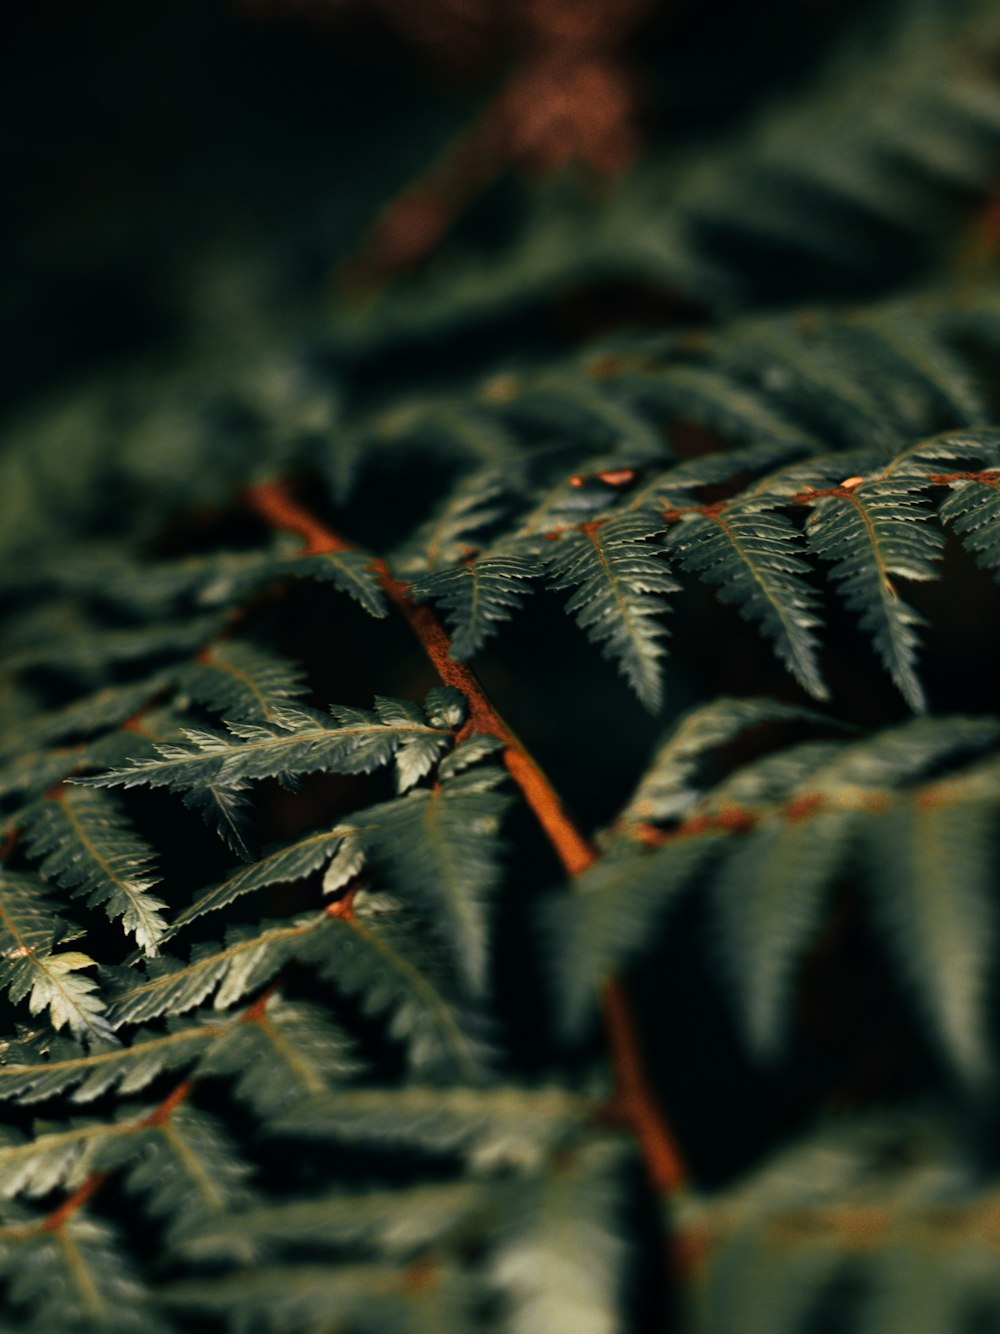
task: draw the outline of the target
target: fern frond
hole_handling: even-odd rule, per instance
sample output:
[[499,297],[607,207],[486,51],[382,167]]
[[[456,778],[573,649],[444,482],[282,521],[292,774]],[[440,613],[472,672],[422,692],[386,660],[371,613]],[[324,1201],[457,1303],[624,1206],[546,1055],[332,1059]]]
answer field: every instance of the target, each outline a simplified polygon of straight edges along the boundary
[[1000,577],[1000,475],[999,471],[991,469],[967,478],[959,476],[949,484],[949,491],[940,508],[940,517],[958,533],[964,545],[981,567],[993,572],[995,577]]
[[933,1334],[937,1330],[960,1330],[977,1320],[989,1307],[987,1294],[989,1258],[972,1247],[963,1247],[959,1258],[945,1254],[929,1254],[915,1273],[910,1249],[905,1241],[886,1249],[872,1266],[869,1290],[859,1312],[859,1328],[863,1334],[903,1334],[906,1330],[919,1334]]
[[[331,1080],[342,1080],[357,1071],[348,1040],[316,1007],[272,995],[251,1011],[225,1017],[209,1010],[187,1022],[168,1021],[166,1033],[142,1029],[133,1034],[128,1046],[94,1045],[89,1052],[63,1038],[50,1041],[43,1053],[30,1043],[7,1043],[0,1071],[0,1098],[28,1104],[63,1094],[73,1103],[86,1104],[114,1090],[124,1094],[139,1093],[163,1073],[190,1069],[197,1075],[229,1074],[236,1077],[236,1091],[258,1109],[268,1114],[286,1105],[292,1097],[323,1090]],[[296,1081],[288,1082],[290,1072],[304,1085],[296,1093]]]
[[490,1273],[507,1306],[505,1328],[513,1334],[544,1330],[557,1334],[612,1334],[620,1325],[620,1298],[625,1276],[626,1249],[620,1233],[621,1186],[619,1154],[605,1142],[574,1154],[548,1174],[524,1184],[509,1212],[512,1221],[490,1265]]
[[388,1017],[388,1034],[404,1042],[409,1066],[425,1077],[479,1081],[489,1062],[489,1052],[481,1035],[481,1022],[467,995],[466,976],[469,969],[442,948],[440,926],[433,917],[410,911],[386,894],[356,894],[350,913],[336,916],[323,935],[312,938],[302,955],[345,994],[358,996],[367,1014]]
[[[990,414],[983,397],[960,357],[935,325],[915,318],[909,311],[891,306],[865,311],[857,323],[871,338],[868,349],[872,355],[869,372],[874,377],[878,376],[885,385],[898,385],[895,394],[904,410],[912,415],[917,429],[936,410],[952,425],[963,423],[974,424],[988,421]],[[844,331],[846,337],[853,331],[849,324]],[[913,394],[920,395],[914,403]]]
[[654,752],[646,771],[619,817],[621,823],[661,822],[683,815],[702,792],[693,779],[706,752],[723,747],[748,730],[772,723],[800,721],[831,726],[830,720],[810,710],[764,698],[744,699],[721,697],[709,704],[692,709],[677,721]]
[[146,955],[155,955],[167,925],[160,913],[167,905],[150,891],[155,884],[153,850],[139,836],[116,799],[102,792],[64,786],[52,799],[38,803],[24,824],[25,844],[30,857],[37,862],[43,876],[70,890],[74,896],[87,896],[88,906],[103,906],[110,920],[121,919],[123,929],[134,936],[138,946]]
[[391,558],[391,566],[405,577],[410,579],[459,562],[469,553],[478,549],[481,531],[493,527],[506,510],[501,499],[509,488],[503,473],[496,469],[475,470],[463,476],[438,509],[405,543]]
[[[705,1308],[726,1322],[757,1331],[802,1329],[834,1296],[834,1280],[854,1279],[835,1303],[854,1328],[865,1331],[914,1329],[936,1331],[963,1328],[974,1312],[992,1320],[997,1308],[993,1281],[995,1233],[989,1222],[996,1199],[995,1187],[983,1187],[964,1160],[951,1128],[939,1121],[898,1114],[891,1118],[864,1117],[825,1127],[765,1162],[733,1189],[689,1201],[682,1226],[696,1244],[708,1242],[708,1261],[702,1277]],[[915,1247],[926,1263],[920,1276],[900,1272],[904,1255],[912,1262]],[[766,1313],[776,1324],[756,1318]]]
[[97,677],[116,664],[125,664],[163,657],[184,658],[218,636],[226,625],[223,615],[206,615],[175,621],[123,628],[107,628],[85,624],[67,624],[54,616],[48,635],[39,629],[32,632],[31,643],[11,650],[6,656],[6,666],[9,671],[22,673],[41,668],[78,673],[86,679]]
[[492,1214],[491,1198],[499,1183],[473,1180],[357,1193],[340,1193],[253,1209],[244,1209],[219,1218],[209,1218],[185,1230],[180,1245],[184,1252],[198,1259],[239,1259],[272,1251],[276,1245],[293,1252],[303,1244],[334,1248],[362,1245],[381,1254],[401,1259],[418,1253],[431,1245],[447,1244],[482,1230],[479,1216]]
[[398,800],[361,811],[357,830],[347,833],[323,881],[327,892],[337,891],[367,863],[383,876],[385,886],[434,923],[444,945],[451,950],[474,991],[485,987],[487,959],[487,911],[499,877],[497,832],[508,799],[495,790],[506,775],[496,766],[476,766],[444,777],[433,789],[419,789]]
[[605,522],[584,524],[582,530],[560,534],[548,562],[548,581],[555,590],[574,590],[565,607],[592,641],[614,660],[644,705],[653,712],[659,707],[661,690],[660,662],[665,628],[658,620],[667,605],[660,595],[678,591],[679,585],[668,573],[660,550],[651,542],[663,529],[640,515],[627,515]]
[[813,78],[772,101],[751,120],[692,153],[688,147],[646,162],[603,208],[580,216],[577,202],[558,196],[536,200],[523,229],[503,253],[438,264],[402,293],[387,293],[363,315],[346,317],[342,337],[346,346],[405,347],[416,338],[453,336],[535,309],[584,283],[634,282],[687,295],[723,313],[756,301],[773,303],[783,289],[800,296],[861,280],[883,282],[887,247],[921,255],[962,202],[953,185],[959,161],[967,183],[986,193],[994,179],[997,156],[997,98],[987,59],[968,60],[969,40],[986,55],[999,41],[987,8],[964,3],[958,11],[938,5],[892,7],[879,30],[846,28]]
[[839,440],[843,446],[859,441],[887,450],[903,444],[908,426],[905,404],[885,402],[885,379],[870,375],[870,359],[860,354],[859,339],[837,337],[841,327],[836,321],[820,318],[814,322],[767,318],[749,321],[721,343],[718,353],[726,366],[772,391],[787,412],[810,423],[826,439]]
[[745,1245],[732,1244],[712,1260],[710,1298],[714,1318],[722,1323],[720,1328],[734,1328],[737,1321],[748,1334],[796,1334],[829,1303],[834,1283],[843,1267],[843,1257],[833,1250],[804,1246],[797,1251],[786,1248],[778,1250],[755,1245],[751,1241]]
[[384,595],[370,556],[363,552],[350,550],[341,550],[287,559],[276,568],[275,573],[298,577],[311,578],[331,583],[340,591],[348,595],[370,615],[378,619],[384,618],[387,614]]
[[201,652],[193,663],[182,668],[177,677],[178,688],[210,710],[238,722],[273,722],[275,714],[306,693],[300,669],[252,644],[229,639],[212,645]]
[[0,1228],[0,1276],[5,1282],[8,1313],[16,1329],[40,1334],[44,1331],[101,1329],[109,1334],[167,1334],[169,1327],[149,1288],[142,1283],[133,1264],[127,1260],[122,1233],[94,1214],[78,1212],[56,1229],[21,1227]]
[[285,1265],[263,1265],[206,1280],[175,1283],[161,1293],[169,1308],[185,1313],[188,1321],[193,1311],[235,1319],[264,1334],[283,1334],[289,1330],[317,1330],[332,1320],[365,1330],[365,1334],[421,1334],[429,1329],[441,1334],[472,1334],[473,1299],[477,1294],[466,1276],[441,1265],[404,1268],[379,1263],[330,1265],[299,1262]]
[[32,752],[19,756],[0,768],[0,799],[6,800],[17,796],[27,803],[43,796],[46,792],[78,769],[81,762],[81,751],[74,747],[62,747],[57,749]]
[[829,693],[821,678],[816,658],[817,596],[804,578],[809,568],[803,558],[799,535],[787,518],[763,506],[753,503],[716,510],[709,506],[698,512],[684,515],[670,533],[670,544],[687,570],[718,586],[721,601],[736,603],[743,618],[758,622],[764,634],[772,641],[777,655],[813,697],[825,700]]
[[91,1174],[94,1156],[101,1143],[117,1134],[130,1134],[134,1123],[126,1118],[120,1125],[95,1121],[79,1121],[64,1123],[62,1128],[43,1133],[32,1139],[17,1131],[5,1129],[0,1137],[0,1198],[13,1199],[22,1195],[31,1198],[41,1198],[63,1185],[70,1189],[79,1188]]
[[566,427],[579,442],[578,452],[594,453],[586,466],[586,472],[599,473],[616,468],[638,467],[663,457],[667,451],[661,434],[645,412],[631,403],[627,388],[618,384],[615,379],[586,378],[564,368],[550,368],[530,378],[512,401],[508,413],[546,434],[554,428]]
[[417,601],[429,600],[441,608],[452,639],[452,654],[456,661],[465,661],[474,656],[523,603],[532,590],[531,583],[541,572],[535,559],[528,553],[515,551],[489,551],[417,578],[412,585],[412,593]]
[[813,452],[823,447],[821,441],[757,386],[735,376],[728,367],[680,361],[659,365],[658,358],[641,371],[624,372],[622,378],[631,391],[645,404],[672,420],[694,422],[716,432],[723,438],[749,449],[757,448],[775,452],[782,457],[790,453]]
[[804,821],[774,819],[746,836],[746,841],[733,848],[718,870],[711,889],[719,951],[735,993],[734,1013],[752,1052],[765,1059],[773,1058],[786,1044],[794,970],[824,922],[828,893],[837,873],[847,859],[853,826],[849,813],[819,811]]
[[[920,882],[920,873],[907,874],[904,848],[888,836],[910,809],[906,796],[891,790],[905,772],[913,780],[947,756],[958,758],[967,747],[989,746],[996,736],[958,718],[905,726],[844,748],[833,748],[817,767],[806,747],[797,748],[808,764],[798,775],[788,767],[777,790],[761,791],[754,775],[784,770],[783,755],[769,758],[723,786],[730,798],[765,797],[770,806],[758,814],[759,825],[734,844],[717,872],[713,889],[719,949],[736,989],[736,1012],[753,1051],[770,1058],[783,1046],[780,1015],[786,1013],[792,973],[821,926],[824,901],[840,869],[862,849],[879,918],[896,923],[890,930],[922,933],[920,905],[947,902],[940,894],[923,894],[916,902],[900,908],[894,876],[903,876],[909,894]],[[964,948],[980,962],[965,974],[968,988],[960,1020],[952,1018],[952,1033],[975,1047],[986,964],[976,947],[988,950],[990,907],[982,886],[969,882],[969,907],[952,923],[952,931],[960,934],[965,918],[975,922]],[[976,779],[981,770],[974,765],[949,793],[951,817],[960,825],[997,796]],[[942,976],[958,940],[930,931],[944,952],[938,962]],[[934,784],[914,802],[933,801]],[[903,969],[914,944],[911,938],[901,958]],[[759,791],[747,791],[747,778]]]
[[278,546],[268,551],[222,551],[206,556],[122,566],[113,552],[98,548],[85,553],[68,569],[64,563],[35,571],[35,578],[57,590],[85,596],[102,605],[145,617],[175,613],[180,605],[188,604],[197,609],[234,609],[261,589],[287,578],[304,578],[330,582],[378,619],[386,614],[385,602],[369,557],[350,550],[302,556]]
[[701,836],[688,838],[652,851],[624,842],[607,852],[596,866],[577,879],[573,893],[566,893],[546,905],[542,919],[544,935],[552,960],[556,997],[561,1025],[566,1035],[577,1036],[593,1016],[601,987],[618,971],[625,968],[649,944],[662,919],[682,891],[688,887],[723,846],[724,834],[708,831]]
[[627,508],[648,507],[675,510],[687,505],[691,499],[690,493],[707,487],[732,486],[734,479],[758,475],[779,465],[787,467],[810,466],[799,462],[804,454],[816,454],[819,448],[807,449],[800,444],[775,444],[773,440],[732,449],[724,449],[688,459],[654,475],[635,489],[627,502]]
[[101,1144],[93,1158],[95,1171],[118,1174],[129,1194],[140,1196],[145,1213],[167,1225],[167,1247],[195,1220],[221,1214],[248,1204],[254,1198],[249,1183],[252,1168],[237,1155],[237,1150],[216,1119],[187,1105],[181,1105],[163,1117],[152,1116],[150,1123],[127,1137],[110,1138]]
[[335,496],[341,501],[347,498],[363,463],[369,458],[390,455],[409,448],[448,464],[465,464],[481,474],[499,474],[510,480],[520,478],[524,463],[520,440],[501,415],[482,402],[461,393],[408,400],[360,420],[338,436],[336,450],[319,448],[315,462],[325,472]]
[[321,771],[350,774],[365,773],[396,761],[401,786],[405,789],[428,771],[434,760],[446,750],[451,740],[451,728],[432,725],[417,705],[401,701],[377,700],[374,711],[334,707],[332,721],[317,711],[291,706],[276,712],[270,724],[233,723],[229,735],[206,731],[187,731],[188,745],[158,746],[156,758],[134,761],[130,766],[80,781],[90,786],[151,786],[192,793],[211,788],[236,795],[249,782],[273,776],[287,781],[301,774]]
[[68,1027],[73,1033],[99,1040],[111,1037],[112,1033],[104,1013],[105,1003],[98,992],[97,982],[81,975],[81,970],[95,966],[95,960],[80,951],[55,949],[59,922],[52,908],[47,885],[33,877],[0,869],[0,937],[7,943],[0,953],[0,982],[14,1003],[27,999],[29,1012],[35,1015],[47,1009],[53,1029]]
[[14,756],[75,737],[86,737],[120,725],[155,698],[170,680],[168,674],[156,675],[136,683],[109,686],[59,708],[38,713],[27,720],[19,719],[21,725],[3,734],[1,753],[5,757]]
[[957,1074],[972,1087],[982,1087],[992,1076],[994,1061],[989,1031],[988,1000],[997,931],[994,891],[995,831],[1000,800],[948,801],[946,784],[871,820],[865,844],[875,912],[904,975],[914,989],[915,999],[928,1015],[941,1048]]
[[[1000,25],[991,0],[891,0],[812,15],[803,30],[728,8],[739,39],[723,52],[717,22],[686,21],[668,38],[643,124],[630,125],[630,27],[650,5],[611,6],[557,34],[546,4],[440,3],[438,17],[505,46],[511,65],[471,126],[458,103],[425,108],[404,79],[377,124],[398,129],[388,156],[355,114],[335,207],[270,210],[266,244],[237,242],[163,272],[171,321],[140,321],[147,347],[61,393],[54,363],[44,397],[2,441],[0,555],[0,1085],[0,1325],[23,1334],[333,1334],[630,1334],[658,1323],[694,1334],[969,1334],[998,1320],[995,1025],[1000,718],[989,701],[990,579],[961,583],[971,557],[1000,577],[1000,436],[989,372],[1000,346],[993,191],[1000,174]],[[600,147],[595,111],[646,142],[630,172],[587,194],[563,171],[543,187],[514,169],[466,210],[486,175],[531,157],[533,134],[590,158]],[[377,253],[414,206],[418,225],[458,223],[431,263],[388,274]],[[855,619],[904,698],[851,674],[855,643],[822,630]],[[368,107],[371,73],[330,47],[338,107]],[[670,729],[643,728],[627,689],[657,709],[671,612]],[[831,715],[754,696],[785,667],[788,699],[836,697]],[[544,624],[564,610],[625,680]],[[457,136],[412,188],[396,191],[447,123]],[[732,608],[769,652],[739,661]],[[343,248],[388,199],[357,267]],[[485,685],[465,665],[504,629],[504,653],[484,661]],[[918,673],[918,608],[939,622]],[[924,689],[942,712],[893,725],[897,711],[924,707]],[[707,117],[688,87],[723,89]],[[852,998],[891,998],[885,1013],[857,1013]],[[879,1060],[890,1037],[905,1061]],[[796,1144],[788,1128],[821,1118]]]
[[313,832],[294,843],[264,853],[256,860],[241,867],[220,883],[199,894],[192,903],[178,914],[166,929],[163,939],[169,939],[192,921],[208,913],[221,910],[241,896],[275,884],[293,883],[308,876],[322,867],[334,856],[353,826]]
[[221,1011],[270,981],[302,945],[304,937],[325,927],[328,919],[322,914],[314,914],[286,923],[266,925],[256,932],[247,928],[230,928],[223,948],[203,944],[193,948],[188,963],[164,954],[146,962],[146,979],[139,980],[134,969],[119,970],[120,983],[112,993],[110,1018],[115,1027],[187,1012],[214,995],[214,1008]]
[[830,577],[851,610],[857,613],[862,628],[871,634],[879,656],[906,700],[917,713],[925,708],[924,693],[914,669],[921,617],[901,599],[894,582],[897,577],[921,581],[932,579],[943,543],[940,534],[929,522],[932,513],[926,501],[917,494],[918,484],[903,477],[898,480],[878,480],[837,488],[832,494],[816,500],[805,529],[811,550],[831,565]]
[[248,862],[254,860],[250,842],[253,811],[251,801],[241,785],[223,785],[209,781],[182,793],[183,804],[190,809],[197,811],[211,831],[219,837],[235,855]]
[[312,965],[347,994],[359,994],[370,1013],[390,1016],[390,1032],[406,1042],[410,1061],[418,1068],[435,1074],[444,1070],[474,1078],[482,1068],[484,1049],[471,1030],[469,1008],[456,981],[454,965],[444,965],[411,913],[408,917],[396,903],[382,896],[357,897],[351,914],[319,913],[262,930],[229,929],[224,947],[195,946],[187,963],[164,956],[149,962],[145,981],[137,980],[134,970],[121,970],[121,984],[112,997],[111,1018],[116,1027],[187,1012],[214,995],[214,1010],[225,1010],[270,981],[293,958]]
[[4,1062],[0,1067],[0,1099],[11,1099],[24,1104],[42,1101],[57,1095],[66,1095],[72,1102],[82,1104],[95,1100],[113,1089],[126,1093],[140,1092],[163,1072],[180,1070],[200,1059],[202,1052],[223,1030],[218,1015],[210,1015],[185,1027],[174,1025],[165,1034],[141,1029],[132,1036],[129,1046],[103,1044],[85,1052],[77,1045],[64,1040],[54,1040],[44,1054],[25,1044],[9,1044],[4,1051]]
[[897,791],[921,782],[946,767],[953,768],[992,751],[1000,740],[1000,720],[990,716],[976,717],[952,716],[918,717],[852,742],[832,762],[821,780],[817,780],[817,790],[823,792],[843,790],[849,802],[866,790],[890,797]]
[[258,1117],[271,1117],[292,1107],[301,1099],[323,1093],[355,1076],[361,1067],[352,1054],[353,1044],[320,1006],[290,1001],[274,993],[226,1023],[200,1056],[196,1073],[199,1079],[208,1076],[232,1081],[233,1093]]
[[535,1089],[500,1085],[479,1089],[463,1087],[439,1088],[412,1084],[400,1089],[351,1089],[298,1104],[293,1112],[276,1118],[266,1127],[274,1136],[391,1143],[429,1153],[462,1152],[476,1168],[510,1166],[529,1169],[545,1161],[558,1146],[577,1133],[592,1112],[589,1100],[557,1087]]

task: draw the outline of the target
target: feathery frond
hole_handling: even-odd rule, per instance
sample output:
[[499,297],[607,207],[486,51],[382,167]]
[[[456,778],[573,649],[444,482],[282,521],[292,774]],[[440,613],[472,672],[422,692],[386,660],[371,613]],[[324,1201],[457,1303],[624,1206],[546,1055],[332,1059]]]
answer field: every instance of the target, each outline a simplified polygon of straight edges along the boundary
[[558,535],[548,565],[550,586],[558,590],[574,590],[565,607],[592,641],[614,660],[642,702],[653,711],[659,707],[661,687],[660,664],[665,628],[657,619],[667,607],[660,595],[677,591],[679,584],[668,574],[661,553],[649,541],[659,533],[639,516],[628,515],[601,523],[595,520],[582,525],[582,530]]
[[135,937],[136,944],[148,955],[154,955],[167,925],[161,914],[167,905],[150,890],[158,883],[153,873],[153,850],[137,835],[115,798],[103,792],[63,786],[55,796],[38,804],[24,819],[26,851],[38,863],[41,874],[78,896],[86,895],[89,906],[103,905],[110,919],[120,918],[124,930]]

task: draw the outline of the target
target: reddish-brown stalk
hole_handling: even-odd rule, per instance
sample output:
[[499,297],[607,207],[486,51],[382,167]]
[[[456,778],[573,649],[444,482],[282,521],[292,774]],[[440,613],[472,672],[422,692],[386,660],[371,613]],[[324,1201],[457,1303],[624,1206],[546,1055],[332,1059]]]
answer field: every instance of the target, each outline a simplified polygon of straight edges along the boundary
[[[549,780],[491,703],[477,677],[468,667],[452,660],[450,638],[432,610],[411,600],[408,586],[395,578],[383,560],[373,556],[370,565],[389,601],[407,621],[442,681],[462,691],[470,711],[463,732],[492,735],[502,742],[505,766],[541,825],[569,877],[579,876],[596,862],[598,853],[572,822]],[[619,979],[611,979],[603,989],[602,1008],[615,1086],[609,1113],[630,1128],[639,1145],[651,1185],[660,1193],[672,1195],[682,1188],[686,1175],[674,1138],[649,1087],[624,986]],[[249,489],[246,503],[273,528],[294,533],[303,538],[308,555],[355,549],[294,500],[284,482],[270,482]]]
[[[74,1214],[84,1207],[101,1188],[109,1176],[109,1172],[97,1171],[90,1174],[78,1188],[74,1191],[59,1205],[38,1222],[33,1222],[15,1230],[20,1237],[42,1232],[58,1232]],[[188,1098],[193,1087],[193,1080],[187,1079],[177,1086],[145,1117],[131,1125],[125,1133],[133,1132],[165,1124],[177,1107]]]
[[[96,1171],[90,1174],[81,1185],[53,1210],[39,1221],[5,1230],[5,1235],[29,1236],[41,1232],[56,1232],[80,1209],[85,1206],[109,1178],[109,1172]],[[175,1111],[190,1098],[197,1081],[190,1077],[178,1083],[146,1116],[122,1129],[119,1133],[131,1133],[166,1125]],[[276,982],[269,987],[240,1015],[240,1022],[267,1024],[266,1008],[269,1001],[279,988]]]

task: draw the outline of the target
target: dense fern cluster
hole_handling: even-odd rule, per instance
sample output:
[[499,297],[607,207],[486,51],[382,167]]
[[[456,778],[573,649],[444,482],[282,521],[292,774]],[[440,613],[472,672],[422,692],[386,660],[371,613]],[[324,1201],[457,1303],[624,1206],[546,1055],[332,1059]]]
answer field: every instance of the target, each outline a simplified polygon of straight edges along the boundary
[[[670,154],[654,146],[634,176],[587,215],[579,198],[533,186],[514,232],[489,262],[443,260],[355,312],[298,311],[275,331],[193,337],[190,361],[95,378],[21,419],[0,458],[3,643],[0,731],[0,1039],[0,1275],[9,1330],[607,1333],[664,1327],[716,1334],[1000,1329],[995,1151],[997,876],[1000,722],[971,657],[993,651],[1000,559],[1000,410],[992,368],[1000,338],[997,276],[957,238],[1000,170],[1000,42],[991,5],[912,3],[869,9],[836,42],[825,74]],[[907,1078],[870,1096],[814,1054],[806,1011],[840,1006],[846,968],[867,970],[912,1059]],[[525,330],[567,283],[612,277],[676,291],[707,315],[540,350]],[[485,327],[498,349],[488,368],[416,377],[398,367],[421,338],[455,350]],[[585,834],[518,737],[519,709],[546,765],[597,813]],[[964,660],[923,676],[921,636],[935,654],[958,618],[978,621]],[[763,1101],[762,1125],[737,1134],[741,1108],[718,1088]]]

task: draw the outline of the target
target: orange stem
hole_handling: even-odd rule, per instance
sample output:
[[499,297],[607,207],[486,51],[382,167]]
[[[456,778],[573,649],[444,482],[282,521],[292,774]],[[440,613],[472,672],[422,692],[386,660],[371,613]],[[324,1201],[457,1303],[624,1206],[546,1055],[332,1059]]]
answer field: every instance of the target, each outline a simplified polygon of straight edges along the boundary
[[[22,1238],[35,1235],[40,1232],[55,1232],[65,1224],[80,1208],[84,1207],[110,1176],[109,1172],[95,1171],[57,1207],[39,1221],[27,1225],[23,1228],[5,1230],[6,1235],[16,1235]],[[189,1077],[180,1083],[148,1114],[128,1129],[138,1131],[164,1125],[178,1107],[188,1100],[195,1087],[195,1078]],[[246,1022],[264,1022],[267,1003],[277,990],[278,983],[269,987],[243,1013],[242,1020]]]
[[107,1173],[95,1172],[88,1177],[79,1188],[45,1218],[39,1226],[39,1230],[45,1232],[55,1232],[76,1212],[87,1203],[107,1179]]
[[438,159],[387,203],[371,228],[358,256],[341,272],[347,286],[364,292],[392,273],[412,267],[432,252],[473,197],[495,179],[504,165],[505,157],[495,117],[486,112],[448,142]]
[[[39,1232],[56,1232],[80,1209],[86,1205],[108,1178],[109,1172],[95,1171],[85,1181],[58,1206],[38,1223],[30,1224],[23,1235]],[[188,1098],[193,1088],[193,1080],[187,1079],[173,1089],[153,1111],[132,1126],[130,1130],[140,1130],[164,1124],[176,1108]]]
[[[497,737],[504,745],[503,759],[508,771],[541,825],[569,877],[581,875],[597,861],[598,853],[572,822],[550,781],[492,704],[471,668],[452,660],[450,638],[430,606],[414,603],[407,585],[394,577],[383,559],[372,556],[371,567],[388,599],[406,620],[443,682],[463,692],[470,710],[465,730]],[[616,1088],[611,1110],[629,1125],[640,1146],[651,1183],[660,1192],[673,1195],[682,1185],[686,1176],[674,1139],[648,1085],[622,983],[612,978],[603,989],[603,1012]],[[298,534],[305,541],[307,554],[352,550],[356,547],[321,523],[292,498],[285,483],[275,481],[254,486],[245,494],[248,505],[274,528]]]
[[166,1123],[176,1108],[188,1099],[194,1087],[194,1079],[188,1078],[182,1082],[150,1113],[143,1120],[138,1123],[138,1128],[150,1128],[160,1126]]
[[604,1021],[615,1078],[615,1093],[610,1110],[629,1125],[640,1146],[649,1179],[658,1192],[669,1196],[677,1193],[684,1185],[685,1173],[677,1146],[648,1084],[639,1050],[627,995],[622,981],[614,978],[604,986],[602,1001]]
[[[395,578],[382,558],[372,557],[371,567],[388,600],[406,620],[443,683],[459,690],[466,697],[469,713],[464,731],[494,736],[504,744],[503,761],[548,836],[568,875],[577,876],[594,863],[596,854],[571,821],[546,776],[491,703],[472,669],[452,659],[450,638],[431,608],[413,601],[407,585]],[[327,528],[292,499],[285,484],[274,482],[251,487],[246,496],[249,505],[274,528],[295,533],[303,538],[307,555],[354,550],[355,546]]]

